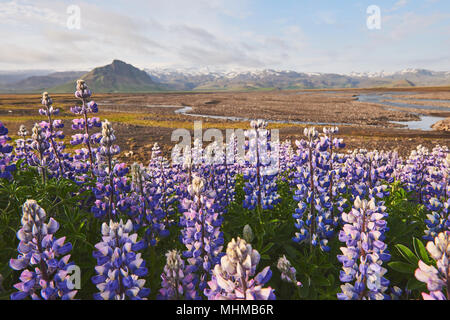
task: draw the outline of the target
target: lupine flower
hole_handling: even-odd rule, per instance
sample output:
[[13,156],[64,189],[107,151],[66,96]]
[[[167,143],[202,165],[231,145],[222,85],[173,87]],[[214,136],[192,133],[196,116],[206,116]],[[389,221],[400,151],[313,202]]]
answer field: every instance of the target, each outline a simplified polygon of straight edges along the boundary
[[76,88],[75,97],[81,100],[82,104],[81,106],[75,106],[70,109],[74,114],[83,116],[83,118],[75,119],[72,122],[72,129],[75,130],[82,131],[82,133],[73,135],[72,137],[71,144],[74,145],[84,144],[87,148],[79,149],[78,154],[82,157],[89,160],[91,170],[94,166],[94,162],[97,150],[94,145],[99,143],[101,137],[100,133],[91,134],[93,128],[101,126],[100,118],[96,117],[89,118],[88,113],[98,113],[98,105],[93,101],[88,101],[92,94],[91,90],[88,87],[84,80],[77,80],[77,84]]
[[245,132],[249,140],[246,147],[248,151],[247,155],[245,172],[244,173],[245,185],[244,189],[245,195],[243,206],[250,211],[256,209],[260,215],[262,210],[271,210],[276,205],[282,201],[277,192],[277,185],[275,179],[278,173],[278,159],[279,153],[276,147],[278,142],[269,143],[270,133],[266,128],[268,123],[262,120],[251,122],[252,129]]
[[28,162],[32,152],[31,147],[32,139],[28,138],[27,137],[29,133],[25,126],[26,125],[21,125],[17,134],[20,138],[16,140],[15,157],[16,160],[25,159],[25,162]]
[[97,260],[97,265],[95,268],[97,275],[92,278],[92,282],[99,288],[99,293],[94,294],[95,300],[126,300],[124,299],[139,300],[146,299],[150,292],[150,289],[144,287],[146,280],[141,278],[146,276],[148,272],[140,253],[134,253],[145,247],[145,241],[137,241],[137,234],[130,234],[134,228],[130,219],[125,225],[121,219],[118,223],[110,220],[109,225],[105,223],[102,224],[102,242],[95,245],[97,251],[92,254]]
[[[333,217],[332,212],[334,207],[338,207],[339,213],[343,211],[345,206],[345,200],[336,196],[337,189],[345,189],[336,184],[336,189],[333,188],[331,182],[334,178],[330,169],[329,160],[330,155],[327,152],[329,145],[328,137],[323,137],[319,138],[319,132],[314,128],[305,128],[304,135],[309,140],[295,141],[298,147],[297,154],[295,157],[297,169],[294,173],[294,181],[297,186],[297,190],[295,190],[294,200],[298,201],[298,207],[293,215],[296,220],[295,227],[299,230],[295,235],[293,241],[300,243],[305,242],[309,243],[311,247],[320,246],[320,249],[326,252],[330,250],[328,243],[328,239],[334,235],[334,229],[338,223],[339,215]],[[332,195],[334,195],[335,203],[332,202]],[[330,185],[332,193],[330,194]]]
[[272,273],[268,266],[255,276],[257,266],[260,259],[259,253],[249,244],[243,239],[237,238],[237,240],[233,239],[227,246],[226,254],[221,258],[220,263],[215,266],[212,272],[212,279],[208,283],[209,288],[204,291],[209,300],[275,300],[274,290],[270,287],[264,288],[263,286],[270,280]]
[[53,176],[58,169],[58,165],[55,161],[53,152],[51,152],[50,147],[50,143],[47,141],[45,133],[41,126],[37,124],[35,124],[32,130],[32,142],[30,147],[34,152],[29,159],[29,165],[33,166],[37,168],[42,178],[43,182],[45,182],[48,175]]
[[[449,290],[450,286],[450,267],[449,263],[450,251],[450,231],[446,231],[438,234],[434,240],[429,242],[426,247],[427,250],[431,256],[436,262],[436,267],[427,265],[423,261],[419,261],[419,267],[415,272],[415,277],[420,281],[426,283],[429,293],[422,293],[423,299],[426,300],[450,300],[450,294]],[[444,288],[447,290],[446,295],[444,294]]]
[[115,163],[113,157],[120,152],[120,147],[114,144],[116,140],[114,129],[109,121],[105,120],[102,124],[102,137],[100,141],[100,147],[97,153],[97,165],[94,171],[97,178],[96,186],[93,190],[97,200],[91,210],[95,217],[103,219],[106,215],[110,220],[118,214],[117,208],[123,211],[128,209],[129,203],[127,195],[131,188],[125,176],[129,171],[127,167],[124,163],[119,164]]
[[61,130],[57,131],[55,130],[59,129],[63,129],[64,125],[61,120],[53,120],[53,116],[59,115],[59,109],[53,108],[53,101],[49,95],[48,92],[44,92],[42,96],[41,102],[44,108],[39,109],[39,114],[47,117],[48,122],[44,121],[41,122],[40,125],[46,132],[46,137],[50,144],[50,150],[54,155],[56,161],[58,165],[60,175],[64,175],[66,169],[66,164],[63,159],[68,157],[68,155],[63,153],[63,149],[66,147],[60,142],[57,142],[56,139],[63,139],[64,135]]
[[446,202],[442,202],[436,198],[431,198],[428,202],[427,207],[431,213],[427,214],[427,219],[425,219],[425,223],[427,227],[425,231],[425,235],[423,238],[431,241],[438,236],[439,233],[446,230],[450,230],[450,197]]
[[8,137],[8,129],[0,121],[0,178],[12,179],[12,175],[11,172],[15,171],[16,167],[12,162],[13,159],[11,154],[14,148],[6,142],[12,139]]
[[132,191],[129,198],[130,206],[127,212],[133,219],[134,229],[145,228],[145,240],[148,245],[155,246],[160,238],[166,237],[169,234],[166,228],[168,225],[165,212],[162,208],[164,208],[172,203],[168,201],[164,198],[160,179],[154,179],[151,175],[149,168],[145,168],[140,164],[134,163],[131,167],[132,178],[131,189]]
[[166,253],[167,262],[164,268],[164,273],[160,275],[162,280],[161,284],[162,288],[160,289],[158,299],[165,300],[193,300],[197,298],[194,283],[195,278],[193,272],[194,266],[189,266],[185,267],[185,264],[178,251],[173,250]]
[[222,255],[223,235],[220,229],[223,219],[220,213],[216,211],[215,202],[215,193],[205,189],[206,183],[204,179],[194,175],[192,183],[188,188],[190,195],[192,199],[183,199],[183,206],[185,209],[183,216],[180,220],[180,225],[183,226],[182,235],[182,241],[187,249],[183,254],[191,266],[195,266],[194,269],[198,278],[197,282],[200,293],[206,288],[206,282],[211,269],[218,263]]
[[346,247],[341,247],[342,255],[338,255],[338,259],[343,265],[343,269],[340,274],[340,280],[346,284],[341,286],[342,292],[337,295],[339,300],[359,300],[363,299],[376,300],[389,299],[390,297],[385,293],[389,285],[389,281],[384,276],[388,270],[382,267],[382,263],[389,261],[390,255],[387,250],[387,245],[383,242],[386,229],[386,220],[385,206],[377,205],[374,198],[369,201],[365,200],[361,200],[358,196],[354,202],[354,206],[350,212],[341,214],[343,221],[346,222],[339,234],[339,240],[346,243]]
[[153,225],[153,230],[147,229],[147,237],[154,246],[156,236],[166,237],[170,234],[168,228],[175,223],[172,217],[175,213],[175,202],[177,199],[175,188],[175,179],[174,177],[177,169],[171,167],[167,159],[163,157],[159,146],[156,142],[152,149],[152,157],[147,169],[149,174],[149,179],[151,180],[148,191],[148,198],[150,205],[150,212],[146,217],[148,222]]
[[448,184],[443,174],[446,170],[441,170],[440,166],[444,164],[446,157],[448,153],[448,149],[439,147],[434,149],[431,153],[428,149],[422,146],[418,146],[415,150],[412,151],[410,156],[407,160],[400,173],[400,179],[405,183],[407,190],[413,192],[420,203],[427,204],[428,200],[433,197],[440,199],[447,192]]
[[302,286],[301,282],[297,281],[296,278],[296,269],[292,266],[291,265],[290,261],[288,261],[284,254],[283,256],[279,258],[277,265],[278,270],[281,272],[281,278],[282,280],[293,284],[297,286]]
[[[67,254],[73,249],[70,243],[65,243],[65,237],[54,239],[54,234],[59,228],[59,224],[51,217],[47,223],[46,212],[33,200],[29,200],[23,204],[22,228],[17,232],[17,236],[20,241],[18,248],[20,254],[17,259],[10,259],[10,266],[15,270],[24,270],[21,274],[20,279],[21,281],[13,286],[19,291],[11,294],[11,299],[16,300],[20,300],[30,297],[34,300],[41,299],[49,300],[58,299],[73,299],[77,291],[70,288],[73,288],[67,268],[74,263],[69,263],[70,255]],[[33,271],[28,270],[27,267],[31,267]]]

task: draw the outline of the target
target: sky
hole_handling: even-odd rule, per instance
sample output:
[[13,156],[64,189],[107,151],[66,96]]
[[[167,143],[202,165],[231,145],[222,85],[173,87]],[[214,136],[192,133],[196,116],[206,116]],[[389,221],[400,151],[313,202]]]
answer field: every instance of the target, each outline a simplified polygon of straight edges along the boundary
[[[450,0],[373,0],[369,1],[305,0],[101,0],[94,1],[0,0],[0,32],[2,39],[0,54],[0,70],[89,70],[95,67],[108,64],[116,58],[141,68],[160,68],[216,70],[244,70],[269,69],[336,73],[394,71],[410,68],[422,68],[440,71],[450,71]],[[380,9],[379,29],[366,21],[377,22],[376,14],[366,11],[373,5]]]

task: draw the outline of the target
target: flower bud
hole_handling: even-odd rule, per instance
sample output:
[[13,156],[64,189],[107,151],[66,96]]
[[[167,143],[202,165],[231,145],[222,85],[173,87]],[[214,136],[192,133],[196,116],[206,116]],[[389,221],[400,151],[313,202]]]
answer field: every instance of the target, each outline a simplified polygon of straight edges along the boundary
[[254,238],[254,234],[251,227],[248,224],[244,226],[243,233],[243,238],[246,242],[250,243],[252,242]]

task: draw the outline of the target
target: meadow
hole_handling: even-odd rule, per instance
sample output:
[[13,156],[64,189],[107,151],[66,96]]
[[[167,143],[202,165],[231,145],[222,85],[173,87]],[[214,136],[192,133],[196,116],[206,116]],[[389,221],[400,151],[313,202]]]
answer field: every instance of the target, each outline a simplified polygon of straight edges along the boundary
[[[311,126],[268,123],[262,120],[247,122],[205,121],[204,128],[246,128],[244,147],[235,136],[227,142],[225,151],[213,143],[205,145],[195,140],[192,147],[169,154],[167,140],[163,149],[156,143],[131,155],[123,155],[144,134],[160,135],[178,128],[192,129],[192,121],[161,107],[143,112],[140,105],[116,109],[113,102],[95,103],[86,82],[78,81],[74,97],[43,94],[40,108],[27,108],[16,104],[16,97],[4,97],[0,111],[0,294],[1,299],[64,299],[271,300],[333,300],[448,299],[450,295],[450,216],[450,191],[448,135],[443,133],[427,133],[424,138],[415,132],[390,132],[397,125],[387,122],[392,115],[414,120],[414,115],[365,104],[367,115],[360,127]],[[247,108],[230,110],[252,118],[272,110],[256,110],[255,95],[265,94],[276,103],[287,104],[280,95],[275,98],[269,93],[250,93],[243,96],[223,93],[219,100],[246,98]],[[332,100],[335,121],[354,116],[343,107],[355,98],[346,92],[344,97],[312,97],[316,99]],[[188,95],[213,107],[202,111],[221,114],[228,105],[214,102],[208,94]],[[185,95],[173,95],[170,104],[203,108]],[[293,111],[295,106],[288,104],[284,112],[299,121],[308,120]],[[283,141],[271,141],[272,129],[280,129]],[[103,100],[130,99],[121,95],[98,95]],[[154,95],[152,104],[161,104],[163,96]],[[393,140],[402,150],[389,149]],[[382,124],[386,128],[370,128],[370,124]],[[33,104],[35,97],[29,96],[26,103]],[[377,132],[379,140],[371,136],[371,132]],[[362,112],[357,104],[351,110]],[[246,157],[239,157],[242,146]],[[316,118],[324,113],[316,110]]]

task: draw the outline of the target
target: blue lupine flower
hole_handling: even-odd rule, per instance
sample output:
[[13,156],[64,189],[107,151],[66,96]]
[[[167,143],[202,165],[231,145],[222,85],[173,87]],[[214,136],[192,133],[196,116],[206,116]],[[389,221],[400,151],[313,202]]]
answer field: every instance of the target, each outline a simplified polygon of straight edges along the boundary
[[343,300],[359,300],[364,299],[377,300],[388,299],[391,297],[385,293],[389,285],[389,281],[384,276],[388,270],[382,267],[382,263],[389,261],[390,255],[387,249],[387,245],[383,242],[385,238],[384,233],[386,230],[385,211],[385,207],[381,205],[377,205],[374,198],[369,201],[365,200],[361,200],[358,196],[354,202],[354,206],[350,212],[341,214],[343,221],[347,223],[340,232],[339,236],[339,240],[346,243],[346,247],[341,247],[342,255],[338,255],[338,259],[343,265],[343,269],[340,273],[340,280],[346,284],[341,286],[342,292],[337,295],[338,299]]
[[183,207],[186,209],[180,221],[181,226],[183,226],[182,235],[182,241],[187,249],[183,254],[187,259],[189,265],[195,266],[195,270],[197,276],[196,283],[201,293],[205,289],[207,278],[212,268],[219,262],[224,241],[223,234],[220,229],[223,219],[220,212],[216,211],[215,202],[215,193],[205,190],[205,179],[195,176],[192,183],[189,187],[189,193],[193,199],[183,199]]
[[196,299],[195,283],[195,279],[193,271],[194,266],[189,266],[185,267],[185,264],[178,251],[173,250],[166,253],[167,262],[164,268],[164,273],[161,274],[161,288],[159,292],[158,299],[165,300],[192,300]]
[[268,123],[262,120],[251,122],[252,129],[245,132],[249,140],[246,147],[248,151],[247,155],[245,172],[244,173],[245,184],[244,188],[245,196],[243,204],[244,208],[251,210],[257,209],[259,215],[262,210],[271,210],[276,205],[281,202],[281,198],[277,192],[276,178],[278,174],[278,160],[279,152],[276,151],[277,142],[270,143],[270,133],[266,128]]
[[16,167],[14,163],[12,163],[13,159],[12,153],[13,147],[6,142],[12,139],[8,137],[8,129],[3,125],[0,120],[0,178],[8,179],[9,180],[13,178],[11,172],[15,171]]
[[114,129],[109,121],[105,120],[102,124],[102,137],[100,143],[100,148],[96,154],[97,160],[94,172],[97,179],[96,185],[93,189],[96,199],[94,206],[92,206],[91,211],[96,218],[104,218],[106,215],[110,220],[118,214],[119,210],[123,212],[127,211],[130,205],[130,199],[128,199],[128,194],[132,187],[125,176],[129,170],[127,166],[123,163],[119,164],[115,162],[113,157],[120,153],[120,147],[114,144],[116,140]]
[[47,121],[42,121],[40,124],[41,128],[45,130],[46,138],[50,144],[49,149],[53,154],[59,170],[56,174],[61,176],[65,175],[66,171],[69,171],[69,176],[71,176],[70,172],[70,164],[71,160],[69,154],[64,152],[65,146],[61,141],[57,141],[57,139],[64,139],[64,135],[61,129],[65,126],[61,120],[54,120],[53,117],[59,114],[59,109],[53,108],[53,101],[47,92],[43,92],[41,103],[45,107],[40,109],[39,110],[39,114],[47,117]]
[[[438,234],[433,241],[428,242],[426,248],[430,255],[436,262],[436,267],[427,265],[423,261],[419,261],[419,267],[415,272],[415,277],[420,281],[426,283],[428,289],[430,293],[422,293],[423,299],[426,300],[450,300],[450,294],[449,290],[450,286],[450,266],[449,262],[450,250],[450,231],[446,231]],[[444,287],[446,289],[447,297],[444,293]]]
[[91,90],[88,87],[84,80],[77,80],[77,84],[76,88],[75,97],[81,100],[82,104],[81,106],[75,106],[71,108],[72,112],[77,115],[83,116],[83,118],[75,119],[72,122],[72,129],[75,130],[82,131],[82,133],[73,135],[72,137],[71,144],[74,145],[84,144],[87,148],[80,149],[78,153],[89,159],[90,167],[93,171],[95,162],[97,150],[94,146],[100,142],[101,137],[100,133],[91,134],[93,128],[101,127],[100,119],[97,117],[88,118],[88,114],[98,112],[98,105],[93,101],[88,101],[92,94]]
[[297,169],[294,173],[294,182],[297,186],[297,190],[295,190],[294,200],[298,202],[298,205],[293,216],[296,221],[294,226],[299,230],[293,238],[293,241],[300,243],[305,242],[309,243],[312,247],[318,246],[325,252],[329,251],[328,241],[334,234],[334,228],[338,225],[339,215],[333,216],[333,211],[335,206],[341,213],[345,206],[345,199],[337,195],[337,191],[339,186],[336,182],[333,187],[332,182],[335,178],[331,169],[330,162],[330,155],[327,151],[329,147],[329,141],[327,137],[321,137],[319,140],[319,132],[314,128],[305,128],[304,134],[308,140],[296,141],[298,148],[297,154],[294,158],[296,162]]
[[274,290],[270,287],[264,288],[263,286],[270,280],[272,273],[269,266],[265,268],[255,276],[257,266],[260,260],[260,256],[257,250],[253,249],[244,239],[237,238],[237,240],[233,239],[228,244],[226,254],[221,258],[220,263],[215,266],[212,272],[212,277],[208,284],[209,288],[205,289],[205,294],[209,300],[275,300]]
[[425,240],[432,241],[437,237],[439,233],[450,229],[450,198],[446,202],[442,202],[436,198],[430,198],[427,206],[428,210],[432,213],[427,214],[427,219],[425,219],[425,223],[427,228],[423,237]]
[[[74,263],[69,263],[70,255],[68,254],[72,248],[71,243],[65,243],[65,237],[54,240],[54,234],[59,228],[59,224],[51,217],[47,223],[46,212],[33,200],[28,200],[23,204],[22,228],[17,232],[17,236],[20,241],[18,248],[20,254],[17,259],[10,259],[10,267],[16,270],[24,270],[21,274],[20,279],[21,281],[13,286],[19,291],[11,294],[11,299],[16,300],[21,300],[29,297],[34,300],[43,299],[47,300],[60,299],[73,299],[77,292],[76,290],[72,290],[73,286],[68,273],[68,268]],[[26,269],[27,267],[31,267],[33,271]]]
[[141,278],[146,276],[148,272],[140,253],[135,252],[144,248],[146,243],[142,240],[138,242],[136,233],[130,234],[133,230],[133,225],[130,219],[125,225],[121,219],[118,223],[110,220],[109,225],[105,223],[102,224],[102,242],[95,245],[97,251],[92,254],[97,260],[97,265],[95,269],[97,275],[92,277],[92,282],[96,285],[100,292],[93,295],[96,300],[123,300],[127,299],[136,300],[146,299],[150,292],[150,289],[144,287],[146,280]]

